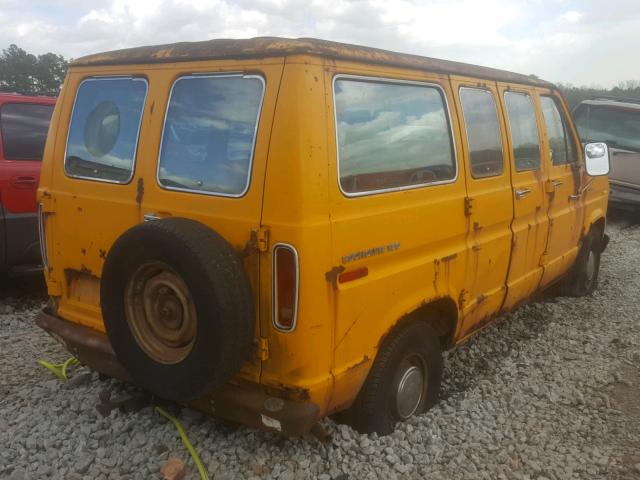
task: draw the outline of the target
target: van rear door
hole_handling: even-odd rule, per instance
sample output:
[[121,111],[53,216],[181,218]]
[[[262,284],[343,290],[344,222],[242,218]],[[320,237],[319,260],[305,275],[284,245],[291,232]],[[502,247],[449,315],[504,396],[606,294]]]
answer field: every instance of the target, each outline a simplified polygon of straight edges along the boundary
[[[211,66],[197,68],[182,66],[168,70],[153,78],[162,86],[152,91],[151,102],[155,101],[161,114],[153,118],[151,128],[144,130],[141,139],[140,157],[148,160],[140,165],[137,182],[144,181],[144,191],[138,221],[172,216],[194,219],[206,225],[218,233],[239,253],[248,246],[253,232],[257,232],[261,225],[264,183],[270,135],[278,89],[282,73],[282,61],[272,60],[259,64],[229,66],[229,72],[211,72]],[[244,259],[254,294],[256,309],[256,338],[260,338],[259,256],[255,246]],[[243,369],[243,376],[257,382],[260,374],[260,362],[257,358]]]
[[[118,69],[104,67],[71,71],[65,89],[78,92],[72,116],[71,104],[65,104],[61,114],[61,125],[68,124],[72,117],[64,170],[65,146],[56,144],[55,160],[59,166],[54,169],[51,209],[47,224],[54,278],[63,290],[58,313],[65,318],[104,332],[100,310],[99,285],[104,259],[115,240],[138,222],[171,216],[194,219],[212,228],[238,250],[243,250],[253,231],[260,226],[264,178],[270,131],[283,60],[275,58],[261,61],[244,62],[232,61],[167,64],[161,66],[128,68],[126,76]],[[247,268],[257,296],[258,268],[257,254],[247,258]],[[251,374],[258,379],[260,367]]]

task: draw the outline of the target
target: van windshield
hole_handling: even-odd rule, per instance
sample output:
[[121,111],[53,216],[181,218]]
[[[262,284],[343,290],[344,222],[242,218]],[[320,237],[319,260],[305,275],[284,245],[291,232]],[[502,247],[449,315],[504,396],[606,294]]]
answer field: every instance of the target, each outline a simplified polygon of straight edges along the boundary
[[581,140],[586,143],[595,142],[605,142],[611,147],[640,152],[640,109],[601,105],[587,105],[583,104],[577,110],[574,115]]

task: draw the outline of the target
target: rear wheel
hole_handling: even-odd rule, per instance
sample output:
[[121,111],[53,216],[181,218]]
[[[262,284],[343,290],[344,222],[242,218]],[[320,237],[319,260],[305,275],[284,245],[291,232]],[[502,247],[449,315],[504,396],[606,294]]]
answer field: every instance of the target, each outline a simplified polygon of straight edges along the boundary
[[443,365],[441,349],[438,337],[432,328],[424,322],[418,322],[406,326],[395,332],[385,341],[376,358],[367,378],[352,407],[341,415],[341,419],[362,433],[377,433],[383,435],[391,433],[396,422],[406,420],[413,416],[424,412],[437,402],[441,382]]

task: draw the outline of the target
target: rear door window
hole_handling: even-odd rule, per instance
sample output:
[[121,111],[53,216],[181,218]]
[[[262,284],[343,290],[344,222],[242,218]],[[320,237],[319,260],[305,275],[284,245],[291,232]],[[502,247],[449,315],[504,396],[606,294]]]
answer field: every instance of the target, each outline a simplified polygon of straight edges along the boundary
[[49,105],[22,103],[6,103],[0,109],[0,126],[2,138],[4,157],[9,160],[42,160],[43,153],[50,121],[53,110],[53,105]]
[[495,100],[493,95],[489,90],[463,87],[459,92],[463,113],[468,145],[472,176],[476,178],[480,178],[501,175],[503,170],[503,154],[499,122]]
[[540,152],[539,137],[534,107],[531,98],[528,94],[515,92],[505,92],[504,96],[507,110],[512,142],[512,147],[517,171],[535,170],[540,168]]
[[127,183],[132,178],[142,115],[148,85],[144,78],[90,78],[82,82],[78,89],[69,129],[65,161],[65,173],[72,177],[117,183]]
[[443,92],[439,87],[431,85],[339,77],[334,82],[334,91],[340,187],[346,195],[353,195],[403,189],[424,185],[452,181],[457,175],[455,155],[447,108]]
[[567,127],[565,119],[555,100],[547,96],[541,96],[540,99],[549,145],[551,158],[553,165],[562,165],[576,161],[576,148],[573,137]]
[[583,142],[605,142],[611,147],[638,152],[640,152],[640,108],[633,108],[599,105],[583,105],[579,107],[574,116],[580,136]]
[[249,186],[252,160],[265,83],[261,77],[236,75],[230,76],[218,75],[214,76],[195,76],[179,78],[174,84],[171,92],[162,139],[158,172],[158,182],[167,189],[233,197],[243,196]]

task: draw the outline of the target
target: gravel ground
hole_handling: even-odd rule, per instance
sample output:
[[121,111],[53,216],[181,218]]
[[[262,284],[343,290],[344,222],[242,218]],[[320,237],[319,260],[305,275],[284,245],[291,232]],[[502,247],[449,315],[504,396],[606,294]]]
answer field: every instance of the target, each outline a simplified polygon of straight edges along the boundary
[[[362,435],[326,419],[325,425],[332,434],[331,440],[323,444],[313,437],[287,439],[210,419],[185,409],[178,415],[213,479],[275,478],[284,479],[467,479],[640,479],[640,234],[640,224],[618,214],[610,220],[611,243],[603,258],[600,288],[592,297],[579,299],[546,297],[513,313],[446,355],[442,402],[428,413],[398,426],[391,436]],[[123,394],[128,388],[112,380],[103,381],[84,367],[72,367],[70,382],[61,383],[34,362],[38,357],[61,362],[68,357],[61,347],[33,325],[32,317],[45,299],[42,290],[29,294],[14,288],[0,303],[0,478],[18,479],[51,478],[79,479],[83,478],[118,479],[160,478],[160,467],[170,457],[182,458],[187,464],[187,479],[199,477],[173,426],[149,407],[131,415],[115,411],[103,418],[95,411],[99,393],[108,386]]]

